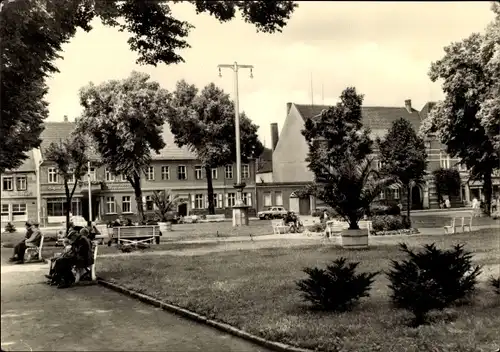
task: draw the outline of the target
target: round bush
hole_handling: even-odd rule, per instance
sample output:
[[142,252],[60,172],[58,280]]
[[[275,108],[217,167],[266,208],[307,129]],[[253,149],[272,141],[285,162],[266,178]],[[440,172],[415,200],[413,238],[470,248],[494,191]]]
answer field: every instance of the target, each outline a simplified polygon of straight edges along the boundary
[[403,217],[395,215],[384,215],[382,216],[374,216],[372,220],[372,226],[374,231],[388,231],[405,229],[405,225],[403,221]]

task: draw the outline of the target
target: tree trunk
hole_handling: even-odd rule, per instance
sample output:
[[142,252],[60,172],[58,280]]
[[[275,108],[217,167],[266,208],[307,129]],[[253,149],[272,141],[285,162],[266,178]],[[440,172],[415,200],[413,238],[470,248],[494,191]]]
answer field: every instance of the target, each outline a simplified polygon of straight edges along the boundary
[[213,186],[211,168],[210,166],[205,166],[205,170],[207,182],[208,205],[208,212],[211,216],[215,214],[215,209],[213,195],[214,197]]
[[66,236],[68,235],[69,229],[70,218],[71,202],[71,196],[70,194],[67,180],[64,180],[64,184],[66,196],[66,207],[65,211],[66,219]]
[[352,215],[354,216],[349,216],[349,229],[352,230],[359,230],[358,219],[357,215]]
[[137,206],[137,210],[138,220],[139,224],[144,224],[145,222],[144,209],[142,197],[142,192],[140,180],[140,176],[138,173],[134,173],[133,178],[134,179],[128,178],[134,190],[135,198]]
[[411,227],[411,220],[410,216],[411,208],[411,199],[412,193],[411,195],[412,189],[410,182],[407,186],[407,218],[408,226]]
[[484,211],[486,215],[490,216],[491,214],[491,204],[493,187],[492,182],[492,170],[487,170],[483,177],[483,188],[485,199],[485,209]]

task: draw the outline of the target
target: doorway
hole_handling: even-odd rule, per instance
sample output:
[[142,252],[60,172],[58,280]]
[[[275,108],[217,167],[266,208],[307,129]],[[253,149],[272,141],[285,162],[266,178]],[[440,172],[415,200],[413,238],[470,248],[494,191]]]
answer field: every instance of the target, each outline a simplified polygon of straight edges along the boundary
[[411,202],[412,204],[411,209],[414,210],[419,210],[423,209],[423,206],[421,194],[421,190],[419,186],[413,186],[411,192]]
[[178,205],[178,214],[179,216],[183,216],[183,217],[187,216],[187,204],[185,203],[183,203]]

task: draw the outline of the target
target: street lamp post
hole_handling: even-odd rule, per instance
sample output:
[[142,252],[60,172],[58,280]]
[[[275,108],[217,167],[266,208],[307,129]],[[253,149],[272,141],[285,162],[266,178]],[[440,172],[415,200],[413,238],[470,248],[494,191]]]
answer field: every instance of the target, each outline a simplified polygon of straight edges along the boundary
[[88,195],[89,201],[88,201],[89,223],[92,221],[92,199],[91,194],[92,196],[91,185],[91,163],[92,162],[88,161]]
[[242,191],[245,186],[242,182],[241,173],[241,148],[239,106],[239,98],[238,75],[239,69],[250,69],[250,78],[253,78],[253,65],[241,65],[236,62],[232,64],[222,64],[218,65],[219,72],[219,76],[222,77],[221,68],[229,68],[233,70],[234,74],[234,92],[235,122],[236,156],[236,172],[237,180],[235,187],[237,190],[235,205],[233,208],[233,226],[248,225],[248,207],[243,203]]

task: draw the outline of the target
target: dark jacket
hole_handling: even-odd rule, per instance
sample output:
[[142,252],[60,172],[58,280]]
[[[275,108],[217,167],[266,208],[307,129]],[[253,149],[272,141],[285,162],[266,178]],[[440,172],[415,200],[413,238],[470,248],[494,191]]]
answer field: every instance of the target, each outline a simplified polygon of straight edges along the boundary
[[26,230],[25,239],[29,239],[31,236],[33,232],[33,231],[32,227],[30,227]]
[[72,245],[71,252],[75,260],[75,265],[80,268],[88,267],[93,264],[93,256],[92,245],[86,236],[79,236]]

